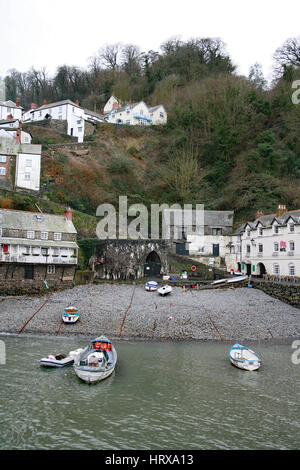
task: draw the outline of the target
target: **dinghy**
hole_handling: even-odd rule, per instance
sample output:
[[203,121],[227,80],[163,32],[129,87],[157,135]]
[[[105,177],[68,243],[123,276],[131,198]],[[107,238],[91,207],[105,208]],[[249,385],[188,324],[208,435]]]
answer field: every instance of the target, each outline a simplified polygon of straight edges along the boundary
[[148,281],[145,285],[145,290],[148,291],[156,291],[158,288],[158,283],[154,281]]
[[227,282],[228,284],[233,283],[240,282],[244,281],[248,279],[248,277],[246,274],[245,276],[235,277],[234,277],[227,279]]
[[79,310],[75,307],[71,305],[70,305],[63,311],[62,318],[63,322],[67,324],[72,324],[77,322],[79,318]]
[[172,292],[172,287],[168,285],[166,285],[161,287],[156,291],[160,294],[159,295],[163,296],[167,295]]
[[117,352],[109,339],[103,335],[93,340],[89,344],[77,357],[74,362],[74,370],[77,376],[82,380],[90,384],[98,382],[110,376],[114,371],[117,360]]
[[229,358],[232,364],[241,369],[251,371],[258,370],[261,365],[261,360],[258,354],[246,347],[239,344],[234,344],[229,351]]
[[42,366],[49,367],[63,367],[73,363],[78,354],[82,351],[82,348],[69,352],[68,357],[64,354],[59,354],[55,355],[51,354],[46,358],[42,358],[40,361],[40,365]]

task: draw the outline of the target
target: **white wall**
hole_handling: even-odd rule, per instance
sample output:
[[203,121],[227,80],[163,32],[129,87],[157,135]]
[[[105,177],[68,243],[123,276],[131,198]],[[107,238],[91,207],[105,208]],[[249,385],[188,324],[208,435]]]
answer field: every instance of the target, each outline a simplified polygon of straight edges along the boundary
[[16,187],[24,188],[37,191],[40,189],[40,181],[41,159],[41,154],[34,154],[18,153],[16,160],[16,168],[15,183]]
[[2,120],[6,120],[8,115],[12,115],[14,119],[21,119],[22,117],[22,108],[20,107],[17,108],[13,107],[6,106],[4,101],[4,104],[0,104],[0,119]]

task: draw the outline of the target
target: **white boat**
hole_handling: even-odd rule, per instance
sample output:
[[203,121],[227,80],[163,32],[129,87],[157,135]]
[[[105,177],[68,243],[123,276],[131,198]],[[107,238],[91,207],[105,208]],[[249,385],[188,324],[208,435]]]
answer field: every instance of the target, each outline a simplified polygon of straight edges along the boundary
[[232,346],[229,351],[229,358],[232,364],[239,368],[244,370],[253,371],[259,369],[261,365],[261,360],[259,355],[253,351],[248,348],[237,343]]
[[103,335],[90,342],[88,346],[82,350],[82,352],[78,355],[74,361],[74,370],[77,376],[82,380],[90,384],[98,382],[110,376],[114,371],[117,360],[117,352],[109,339]]
[[148,281],[145,285],[145,290],[148,291],[156,291],[158,288],[158,283],[154,281]]
[[245,276],[241,276],[229,278],[228,277],[227,282],[228,284],[238,282],[244,281],[248,279],[248,277],[246,274]]
[[66,308],[65,309],[62,314],[62,319],[64,323],[68,324],[72,324],[77,322],[79,318],[79,310],[75,307],[71,305]]
[[166,285],[161,287],[159,287],[161,288],[157,289],[157,293],[158,291],[159,295],[165,296],[163,295],[167,295],[172,292],[172,287],[168,285]]
[[73,363],[78,354],[82,351],[82,348],[70,352],[67,356],[63,354],[49,354],[47,358],[43,358],[39,361],[41,366],[50,367],[63,367]]

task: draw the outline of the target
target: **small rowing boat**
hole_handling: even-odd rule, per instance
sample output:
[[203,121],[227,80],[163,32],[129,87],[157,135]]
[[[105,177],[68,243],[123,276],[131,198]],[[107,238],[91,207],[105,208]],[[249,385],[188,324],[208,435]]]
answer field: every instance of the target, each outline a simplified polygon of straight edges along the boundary
[[168,285],[166,285],[161,287],[156,291],[160,294],[158,295],[164,296],[170,294],[172,291],[172,287]]
[[79,318],[79,310],[75,307],[71,305],[66,308],[65,309],[62,314],[62,319],[64,323],[68,324],[72,324],[77,322]]
[[232,364],[241,369],[251,371],[258,370],[261,365],[261,360],[259,355],[253,351],[248,348],[237,343],[232,346],[229,351],[229,358]]
[[114,371],[117,360],[117,353],[111,341],[103,335],[91,341],[87,347],[83,349],[74,362],[74,370],[77,376],[82,380],[90,384],[98,382],[110,376]]
[[69,352],[67,356],[64,354],[49,354],[47,358],[43,358],[39,361],[41,366],[50,367],[63,367],[73,363],[78,354],[82,351],[82,348]]

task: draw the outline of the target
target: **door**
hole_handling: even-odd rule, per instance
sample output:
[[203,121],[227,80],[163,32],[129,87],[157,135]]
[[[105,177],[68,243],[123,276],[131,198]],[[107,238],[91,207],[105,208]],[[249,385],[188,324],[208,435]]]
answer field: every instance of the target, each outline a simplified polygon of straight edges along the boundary
[[213,257],[219,257],[219,244],[213,244]]
[[161,267],[161,263],[160,258],[157,253],[154,251],[147,256],[146,262],[144,266],[144,276],[147,277],[151,277],[149,276],[155,277],[159,277],[160,275]]
[[189,250],[186,249],[186,244],[184,243],[176,243],[176,254],[182,255],[184,256],[188,256],[189,254]]
[[30,280],[34,279],[34,265],[25,265],[25,270],[24,277],[25,279]]

